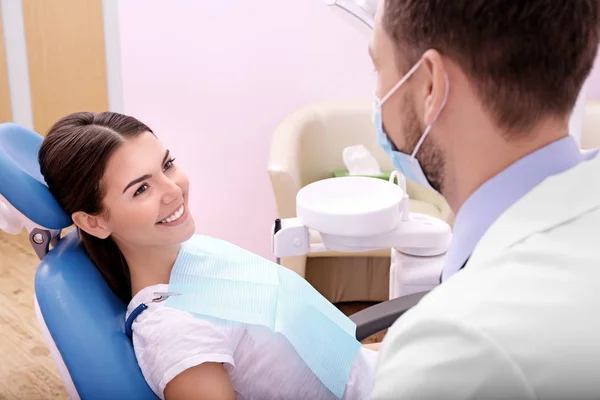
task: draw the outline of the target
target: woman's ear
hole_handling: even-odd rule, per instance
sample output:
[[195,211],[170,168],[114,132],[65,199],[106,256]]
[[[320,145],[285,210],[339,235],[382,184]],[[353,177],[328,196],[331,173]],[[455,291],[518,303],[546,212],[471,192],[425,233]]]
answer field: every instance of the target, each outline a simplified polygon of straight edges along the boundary
[[435,50],[427,50],[423,56],[423,68],[426,73],[426,79],[427,81],[425,97],[425,104],[423,116],[425,126],[433,124],[444,106],[449,88],[449,83],[447,79],[447,75],[442,58],[439,52]]
[[105,239],[110,236],[111,232],[106,225],[102,217],[98,216],[91,215],[84,212],[79,211],[72,214],[72,218],[76,226],[87,233],[93,236],[97,237],[101,239]]

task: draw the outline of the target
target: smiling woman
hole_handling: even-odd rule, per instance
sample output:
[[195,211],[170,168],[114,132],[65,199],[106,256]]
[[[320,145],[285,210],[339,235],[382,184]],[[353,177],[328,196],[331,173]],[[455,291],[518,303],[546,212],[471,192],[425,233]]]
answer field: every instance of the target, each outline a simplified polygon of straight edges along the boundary
[[46,136],[39,154],[41,169],[50,190],[78,227],[85,249],[115,293],[127,303],[134,294],[146,286],[168,282],[169,270],[162,267],[170,258],[175,259],[180,243],[188,239],[194,232],[194,222],[187,209],[189,183],[184,173],[176,167],[169,151],[165,149],[149,127],[132,117],[109,112],[103,113],[74,113],[62,119],[52,126]]
[[[194,243],[195,222],[188,208],[189,183],[186,176],[149,127],[132,117],[109,112],[95,113],[83,112],[66,116],[52,126],[42,144],[39,154],[41,171],[51,192],[76,224],[86,251],[114,292],[127,304],[126,331],[131,335],[136,359],[146,381],[157,396],[168,399],[204,399],[299,398],[338,399],[343,390],[343,400],[359,400],[367,397],[377,356],[377,351],[361,347],[353,336],[346,337],[347,347],[357,351],[346,358],[343,367],[328,365],[329,371],[314,371],[285,335],[267,327],[234,319],[227,321],[227,315],[212,317],[174,308],[164,301],[169,288],[174,264],[193,253],[199,255],[186,265],[187,273],[213,271],[222,262],[224,270],[231,269],[242,275],[248,271],[265,275],[264,268],[253,268],[271,262],[256,256],[248,260],[218,241],[209,241],[205,248],[184,248],[186,244]],[[311,331],[311,344],[321,357],[333,341],[341,341],[326,326]],[[237,290],[220,290],[217,299],[224,295],[234,302],[245,297]],[[293,306],[304,310],[301,299],[295,296]],[[310,314],[300,313],[309,322]]]

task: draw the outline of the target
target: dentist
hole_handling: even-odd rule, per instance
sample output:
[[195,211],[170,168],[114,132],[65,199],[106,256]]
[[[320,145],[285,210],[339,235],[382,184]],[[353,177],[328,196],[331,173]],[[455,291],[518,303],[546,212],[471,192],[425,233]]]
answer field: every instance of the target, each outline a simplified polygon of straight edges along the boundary
[[600,36],[600,2],[596,0],[559,1],[555,0],[384,0],[379,6],[370,51],[378,75],[374,113],[379,142],[405,176],[442,193],[456,215],[453,242],[448,253],[441,284],[391,327],[382,345],[372,395],[372,399],[580,399],[600,396],[600,161],[597,151],[582,154],[568,130],[569,117],[596,57]]

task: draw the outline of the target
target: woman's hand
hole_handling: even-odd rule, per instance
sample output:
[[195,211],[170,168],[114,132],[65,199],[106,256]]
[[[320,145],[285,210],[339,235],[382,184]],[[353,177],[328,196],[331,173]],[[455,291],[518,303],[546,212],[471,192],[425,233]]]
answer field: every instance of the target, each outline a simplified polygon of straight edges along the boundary
[[221,363],[204,363],[188,369],[179,374],[166,385],[164,392],[165,400],[235,400],[236,396],[227,372]]
[[372,343],[368,344],[364,344],[363,347],[371,350],[378,351],[380,350],[381,344],[382,343]]

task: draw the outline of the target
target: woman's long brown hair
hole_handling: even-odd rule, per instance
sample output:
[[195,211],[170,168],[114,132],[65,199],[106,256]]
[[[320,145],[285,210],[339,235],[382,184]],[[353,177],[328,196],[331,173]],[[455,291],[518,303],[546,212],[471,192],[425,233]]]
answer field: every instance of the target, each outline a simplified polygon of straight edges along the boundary
[[[106,212],[102,203],[105,193],[102,180],[108,160],[115,151],[126,139],[137,136],[145,132],[153,133],[146,125],[132,117],[112,112],[93,113],[88,111],[68,115],[54,124],[47,133],[39,152],[39,162],[42,174],[52,194],[67,213],[71,215],[78,210],[93,215],[99,215]],[[79,234],[85,250],[115,294],[126,303],[131,300],[131,284],[128,266],[120,250],[112,238],[100,239],[79,229]]]

